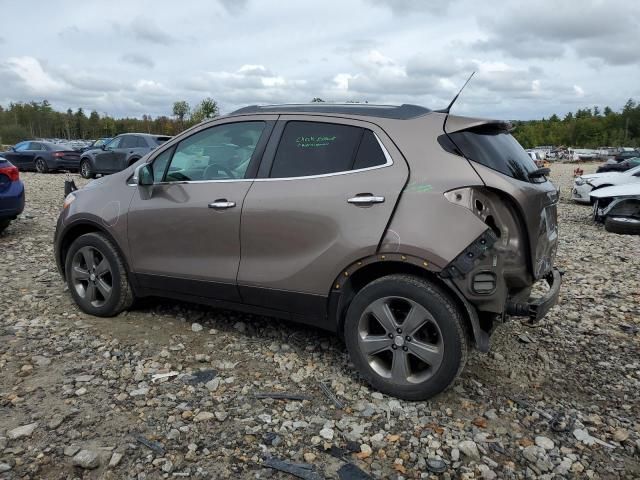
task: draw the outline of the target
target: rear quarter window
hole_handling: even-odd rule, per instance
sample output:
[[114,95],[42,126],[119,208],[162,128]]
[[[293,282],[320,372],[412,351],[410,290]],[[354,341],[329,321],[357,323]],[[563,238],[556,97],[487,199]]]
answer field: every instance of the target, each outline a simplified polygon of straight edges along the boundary
[[529,173],[538,169],[534,161],[513,136],[504,130],[483,127],[485,128],[476,128],[449,134],[449,136],[457,148],[466,158],[513,178],[530,183]]

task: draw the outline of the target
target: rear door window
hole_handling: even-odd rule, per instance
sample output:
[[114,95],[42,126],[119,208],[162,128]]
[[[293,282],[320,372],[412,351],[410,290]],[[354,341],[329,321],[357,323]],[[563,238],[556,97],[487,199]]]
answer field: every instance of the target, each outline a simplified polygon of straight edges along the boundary
[[362,128],[352,126],[326,123],[299,121],[290,121],[286,125],[278,146],[272,165],[270,174],[270,178],[281,178],[300,177],[325,174],[351,170],[354,160],[363,132]]
[[[504,130],[484,126],[449,134],[454,143],[465,157],[508,176],[526,182],[531,182],[528,174],[538,169],[534,161],[513,136]],[[545,181],[543,177],[535,180]]]
[[137,141],[135,136],[127,135],[122,137],[119,148],[133,148],[137,147]]
[[354,170],[373,167],[383,165],[387,162],[387,160],[378,140],[372,131],[368,130],[365,130],[355,160],[353,167]]

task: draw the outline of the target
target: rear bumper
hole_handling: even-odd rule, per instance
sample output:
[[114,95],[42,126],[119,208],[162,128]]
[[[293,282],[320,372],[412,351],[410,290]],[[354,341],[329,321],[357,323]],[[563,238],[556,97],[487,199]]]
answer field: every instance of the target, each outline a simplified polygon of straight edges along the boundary
[[24,184],[20,181],[16,181],[11,183],[8,189],[0,193],[0,219],[9,218],[14,218],[18,215],[23,212],[25,204]]
[[560,272],[557,268],[553,268],[544,278],[547,282],[549,286],[549,290],[542,297],[530,299],[526,302],[508,302],[506,308],[506,314],[511,316],[522,317],[528,317],[530,323],[538,323],[558,301],[562,280]]

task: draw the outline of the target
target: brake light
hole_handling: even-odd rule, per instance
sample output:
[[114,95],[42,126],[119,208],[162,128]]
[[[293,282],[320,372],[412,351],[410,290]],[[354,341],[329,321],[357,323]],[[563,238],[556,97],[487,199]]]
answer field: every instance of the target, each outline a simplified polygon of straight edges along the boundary
[[9,180],[13,182],[19,180],[19,172],[18,168],[12,165],[10,166],[4,167],[0,167],[0,175],[6,175],[9,179]]
[[53,157],[60,158],[58,157],[62,157],[66,154],[63,152],[54,152],[53,155]]

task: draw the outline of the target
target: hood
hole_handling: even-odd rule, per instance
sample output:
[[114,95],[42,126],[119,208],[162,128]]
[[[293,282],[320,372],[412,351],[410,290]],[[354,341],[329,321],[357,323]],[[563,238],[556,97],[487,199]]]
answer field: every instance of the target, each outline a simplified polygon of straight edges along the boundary
[[606,172],[589,174],[581,175],[581,178],[586,180],[602,178],[603,177],[619,176],[622,172],[616,171],[609,171],[611,172]]
[[640,197],[640,182],[636,182],[623,185],[608,187],[595,190],[590,193],[590,196],[596,198],[620,197],[627,196],[636,196]]

